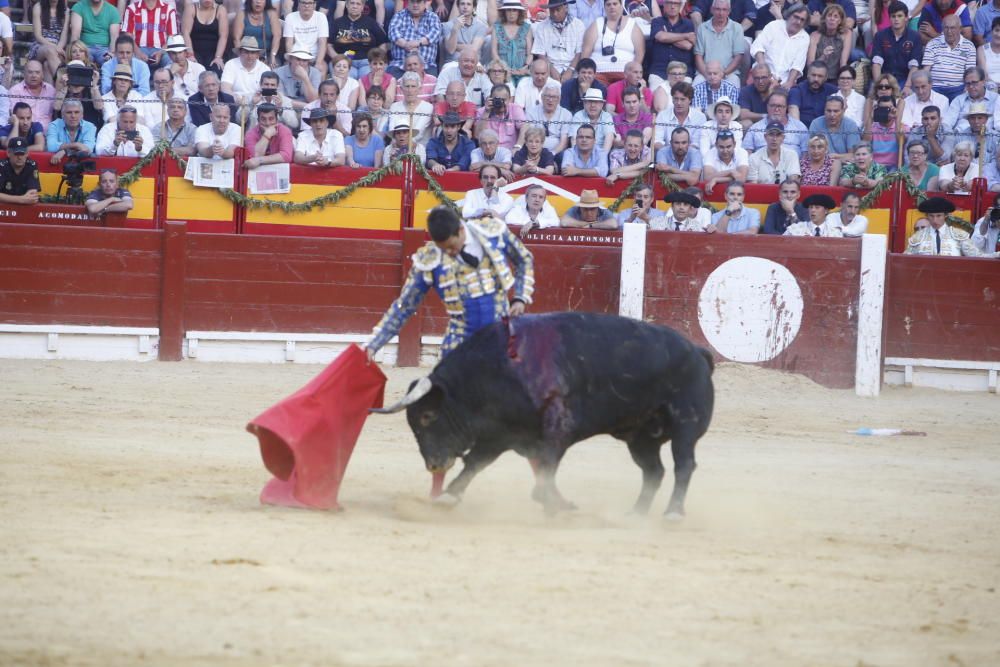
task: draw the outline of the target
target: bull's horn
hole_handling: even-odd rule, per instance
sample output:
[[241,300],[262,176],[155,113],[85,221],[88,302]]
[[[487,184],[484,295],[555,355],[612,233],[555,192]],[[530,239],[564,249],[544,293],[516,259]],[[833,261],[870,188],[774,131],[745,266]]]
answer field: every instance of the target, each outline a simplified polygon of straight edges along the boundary
[[370,409],[370,413],[386,414],[390,414],[398,412],[417,401],[430,392],[433,386],[430,378],[425,376],[418,381],[408,393],[397,403],[387,408],[374,408]]

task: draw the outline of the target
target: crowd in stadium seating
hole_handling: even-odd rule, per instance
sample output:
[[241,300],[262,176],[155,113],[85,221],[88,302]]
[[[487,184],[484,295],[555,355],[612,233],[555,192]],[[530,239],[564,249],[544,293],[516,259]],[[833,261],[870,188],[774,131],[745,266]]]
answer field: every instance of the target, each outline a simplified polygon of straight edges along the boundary
[[[164,139],[180,154],[229,158],[241,144],[247,151],[246,168],[280,161],[323,168],[385,166],[401,153],[416,152],[432,172],[471,171],[506,181],[536,175],[602,178],[609,184],[654,170],[685,187],[688,198],[724,193],[733,206],[701,227],[730,232],[781,229],[739,212],[742,183],[825,185],[870,189],[889,171],[903,169],[923,191],[966,193],[981,170],[993,191],[1000,191],[1000,153],[995,129],[1000,75],[1000,1],[923,0],[686,0],[383,0],[97,0],[24,0],[24,21],[32,26],[33,42],[19,82],[12,84],[10,7],[0,9],[0,31],[6,67],[0,98],[0,146],[17,136],[27,139],[30,151],[49,151],[53,162],[79,154],[140,157]],[[640,195],[628,217],[675,228],[694,225],[683,211],[693,201],[681,196],[663,216]],[[529,211],[534,222],[546,209],[540,204]],[[600,214],[589,226],[611,226]],[[791,210],[793,223],[808,218]]]

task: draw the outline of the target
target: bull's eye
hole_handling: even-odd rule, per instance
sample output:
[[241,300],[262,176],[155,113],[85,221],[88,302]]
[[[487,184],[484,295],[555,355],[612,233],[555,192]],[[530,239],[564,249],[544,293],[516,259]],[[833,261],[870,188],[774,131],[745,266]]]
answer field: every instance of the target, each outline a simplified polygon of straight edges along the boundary
[[426,427],[433,423],[437,418],[437,413],[432,411],[422,412],[419,419],[421,426]]

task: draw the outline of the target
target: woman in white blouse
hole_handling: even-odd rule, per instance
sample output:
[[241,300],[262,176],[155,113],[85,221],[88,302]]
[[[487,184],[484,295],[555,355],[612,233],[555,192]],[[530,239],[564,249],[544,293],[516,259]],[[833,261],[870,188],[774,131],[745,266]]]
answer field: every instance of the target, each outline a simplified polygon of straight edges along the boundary
[[597,65],[597,79],[607,86],[624,78],[624,66],[630,62],[642,62],[645,54],[645,39],[636,21],[630,17],[625,16],[621,0],[604,0],[605,16],[595,20],[585,32],[581,56],[593,59]]
[[143,96],[134,88],[130,65],[119,65],[116,69],[111,82],[111,90],[101,98],[100,105],[95,103],[95,108],[102,110],[105,124],[114,122],[117,117],[119,109],[125,105],[141,108]]
[[991,41],[979,47],[977,53],[977,63],[987,74],[987,79],[995,84],[1000,82],[1000,16],[993,19],[991,30]]
[[973,161],[974,147],[971,142],[964,141],[957,144],[953,151],[954,162],[942,166],[939,173],[938,182],[938,189],[944,192],[956,194],[970,194],[973,179],[979,176],[978,165]]
[[856,74],[854,69],[849,65],[845,65],[838,70],[837,79],[838,95],[844,99],[846,104],[845,117],[854,121],[859,128],[864,126],[865,97],[855,90]]

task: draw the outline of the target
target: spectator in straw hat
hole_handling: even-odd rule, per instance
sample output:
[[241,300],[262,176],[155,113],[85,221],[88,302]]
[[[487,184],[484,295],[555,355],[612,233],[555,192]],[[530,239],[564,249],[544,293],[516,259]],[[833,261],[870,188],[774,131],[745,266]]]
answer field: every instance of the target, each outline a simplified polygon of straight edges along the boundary
[[286,54],[285,58],[286,64],[275,70],[284,96],[290,100],[295,109],[300,110],[308,103],[315,101],[319,96],[318,90],[323,77],[319,69],[312,65],[313,59],[311,54],[306,50],[300,47]]
[[582,191],[577,204],[568,209],[559,222],[562,227],[578,228],[616,229],[620,226],[613,213],[602,206],[597,190],[586,189]]
[[[575,4],[575,0],[550,0],[547,4],[549,15],[547,20],[533,24],[533,42],[532,55],[545,56],[549,65],[549,76],[560,82],[570,81],[575,74],[577,65],[580,60],[586,26],[580,19],[570,15],[569,4]],[[603,6],[598,1],[601,11]]]
[[591,88],[585,94],[583,98],[584,109],[575,113],[572,119],[575,124],[572,128],[573,131],[585,124],[593,125],[596,135],[596,149],[607,154],[612,149],[615,137],[614,122],[612,115],[605,110],[605,102],[603,94],[599,89]]
[[205,71],[205,67],[188,57],[187,47],[182,35],[174,35],[167,39],[165,50],[171,62],[169,68],[174,77],[174,95],[181,97],[186,100],[191,96],[198,92],[198,83],[200,74]]
[[[101,98],[99,107],[103,114],[104,124],[113,124],[121,107],[128,105],[137,108],[142,104],[143,96],[134,86],[132,72],[128,65],[123,64],[117,66],[113,75],[111,90]],[[95,103],[95,108],[99,106]]]
[[320,107],[311,110],[308,115],[309,130],[301,132],[295,142],[294,160],[296,164],[324,167],[332,167],[345,165],[346,153],[343,136],[335,129],[331,129],[331,118],[329,113],[324,109]]
[[226,62],[221,79],[221,87],[223,92],[233,96],[238,104],[249,104],[259,89],[259,83],[261,75],[269,70],[268,66],[259,60],[262,50],[258,39],[253,36],[245,36],[239,44],[239,56]]
[[411,129],[409,123],[404,120],[396,122],[392,129],[391,136],[392,142],[383,150],[383,161],[382,166],[388,166],[394,160],[400,156],[407,153],[415,153],[422,162],[426,162],[426,149],[422,144],[413,142],[412,151],[410,146],[411,134]]

